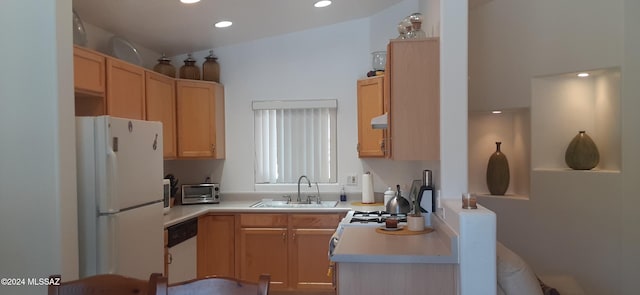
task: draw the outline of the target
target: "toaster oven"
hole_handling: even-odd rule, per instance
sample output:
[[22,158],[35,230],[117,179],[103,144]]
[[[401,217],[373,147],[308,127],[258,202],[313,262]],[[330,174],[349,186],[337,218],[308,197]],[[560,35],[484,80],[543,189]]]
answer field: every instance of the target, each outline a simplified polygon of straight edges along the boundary
[[182,204],[218,204],[220,201],[220,196],[219,189],[220,185],[216,183],[204,183],[200,184],[194,184],[182,185]]

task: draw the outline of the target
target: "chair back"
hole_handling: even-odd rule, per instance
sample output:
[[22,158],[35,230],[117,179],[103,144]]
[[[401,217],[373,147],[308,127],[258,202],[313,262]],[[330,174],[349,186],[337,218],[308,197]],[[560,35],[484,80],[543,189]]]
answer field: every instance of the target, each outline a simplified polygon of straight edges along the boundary
[[168,295],[202,295],[206,294],[227,295],[268,295],[270,279],[270,275],[266,274],[261,274],[259,278],[258,282],[249,282],[233,278],[223,277],[218,277],[214,276],[192,280],[174,284],[168,286]]
[[[67,282],[62,282],[58,285],[48,285],[48,295],[91,295],[95,294],[106,295],[166,295],[167,289],[167,278],[158,273],[152,273],[148,281],[112,274],[97,275]],[[60,275],[52,275],[49,278],[60,282]]]

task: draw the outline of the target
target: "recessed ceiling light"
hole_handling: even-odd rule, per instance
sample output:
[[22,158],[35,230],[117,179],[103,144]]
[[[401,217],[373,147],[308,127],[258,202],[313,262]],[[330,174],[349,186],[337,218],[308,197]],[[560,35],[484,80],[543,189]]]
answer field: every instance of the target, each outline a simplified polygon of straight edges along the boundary
[[492,113],[495,114],[500,114],[503,112],[500,110],[493,110]]
[[191,4],[196,3],[201,1],[199,0],[181,0],[179,1],[185,4]]
[[318,1],[314,4],[314,8],[315,7],[319,8],[326,7],[332,4],[332,1],[326,0],[320,0],[322,1]]
[[218,28],[223,28],[228,27],[232,25],[232,22],[230,21],[220,21],[216,23],[215,24],[214,26]]
[[589,73],[583,72],[585,73],[580,73],[576,75],[579,77],[588,77],[589,75]]

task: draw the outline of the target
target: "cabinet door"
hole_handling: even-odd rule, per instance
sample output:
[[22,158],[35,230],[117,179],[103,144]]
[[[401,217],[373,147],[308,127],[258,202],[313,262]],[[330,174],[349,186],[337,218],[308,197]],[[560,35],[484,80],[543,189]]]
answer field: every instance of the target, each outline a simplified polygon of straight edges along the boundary
[[111,58],[107,58],[107,114],[116,117],[145,120],[145,72],[143,68]]
[[240,268],[240,278],[244,280],[254,281],[263,273],[269,273],[271,277],[270,285],[275,289],[283,289],[288,287],[288,252],[287,237],[288,233],[286,228],[240,228],[240,250],[239,254]]
[[98,53],[80,47],[74,46],[74,79],[75,101],[75,116],[97,116],[106,114],[105,93],[105,57]]
[[145,74],[146,116],[146,120],[151,121],[160,121],[163,126],[163,148],[164,158],[176,158],[177,154],[176,143],[176,113],[175,84],[174,79],[157,73],[146,71]]
[[440,135],[439,72],[439,40],[434,38],[422,40],[392,40],[388,46],[388,71],[384,74],[389,76],[390,124],[390,130],[392,158],[396,160],[439,160]]
[[177,93],[178,157],[206,157],[218,159],[224,158],[224,106],[223,89],[220,84],[212,82],[178,80],[176,83]]
[[199,217],[198,221],[197,260],[197,276],[200,278],[213,275],[231,277],[235,276],[234,260],[235,254],[234,240],[235,235],[234,233],[235,229],[234,224],[235,217],[232,215],[204,215]]
[[105,57],[97,53],[76,46],[74,49],[74,88],[76,92],[91,95],[100,96],[104,96],[105,90]]
[[342,218],[342,214],[291,214],[290,217],[291,236],[290,241],[290,276],[292,288],[299,289],[329,290],[333,289],[332,277],[326,276],[330,265],[328,257],[328,245],[330,238],[335,231],[339,223]]
[[292,287],[298,289],[333,289],[332,278],[327,274],[330,264],[328,257],[328,244],[331,237],[335,230],[335,229],[292,229],[291,240],[292,249],[291,254],[291,277]]
[[358,153],[359,157],[384,157],[385,153],[385,147],[383,134],[383,130],[379,129],[373,129],[371,126],[371,119],[377,116],[384,114],[383,83],[383,76],[374,77],[357,81],[358,127]]

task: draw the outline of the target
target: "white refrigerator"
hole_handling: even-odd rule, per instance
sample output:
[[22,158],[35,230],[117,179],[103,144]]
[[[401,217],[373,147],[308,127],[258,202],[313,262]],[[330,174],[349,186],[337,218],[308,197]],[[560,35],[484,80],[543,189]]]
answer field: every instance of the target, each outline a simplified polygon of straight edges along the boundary
[[162,273],[164,268],[163,205],[163,172],[162,127],[161,123],[104,116],[96,117],[76,117],[76,140],[80,271],[81,277],[107,273],[116,274],[147,280],[150,274],[155,272]]

